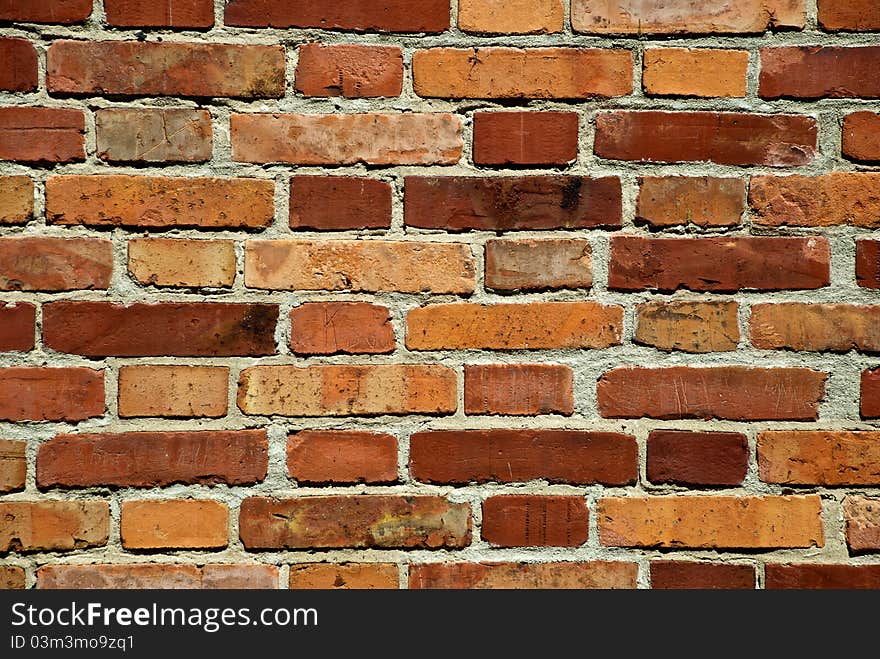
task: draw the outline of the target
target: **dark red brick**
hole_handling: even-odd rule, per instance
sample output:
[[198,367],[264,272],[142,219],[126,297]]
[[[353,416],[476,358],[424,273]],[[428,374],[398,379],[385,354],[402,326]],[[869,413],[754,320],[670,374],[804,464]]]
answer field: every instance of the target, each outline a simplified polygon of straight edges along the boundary
[[478,165],[564,165],[576,159],[578,154],[579,114],[572,112],[476,112],[474,116],[473,153],[474,163]]
[[835,590],[868,589],[875,590],[880,589],[880,565],[805,564],[766,564],[765,569],[765,589],[830,589]]
[[653,589],[686,589],[712,590],[755,589],[755,568],[750,565],[673,561],[661,561],[651,561],[651,585]]
[[18,302],[9,307],[5,302],[0,302],[0,352],[23,351],[28,351],[34,348],[35,306],[30,303]]
[[798,47],[764,48],[760,50],[761,64],[759,95],[766,99],[787,98],[880,98],[880,79],[877,75],[877,70],[880,65],[880,46],[846,47],[802,46]]
[[650,433],[647,442],[647,476],[650,481],[657,484],[670,483],[679,485],[714,486],[733,486],[741,484],[748,470],[749,451],[746,436],[738,433],[669,431],[658,430]]
[[84,134],[85,130],[84,113],[79,110],[60,108],[47,108],[22,106],[0,108],[0,160],[7,160],[38,164],[49,163],[63,163],[85,160]]
[[3,61],[3,65],[0,69],[0,90],[19,92],[26,92],[35,90],[38,84],[37,55],[35,48],[27,39],[15,38],[1,38],[0,43],[0,61]]
[[493,545],[503,547],[532,547],[543,546],[576,547],[586,543],[588,536],[589,514],[584,497],[572,496],[507,495],[490,497],[482,503],[482,538]]
[[391,187],[387,182],[366,178],[323,176],[295,176],[291,178],[290,201],[290,227],[296,229],[333,230],[370,229],[389,228],[391,223],[392,197]]

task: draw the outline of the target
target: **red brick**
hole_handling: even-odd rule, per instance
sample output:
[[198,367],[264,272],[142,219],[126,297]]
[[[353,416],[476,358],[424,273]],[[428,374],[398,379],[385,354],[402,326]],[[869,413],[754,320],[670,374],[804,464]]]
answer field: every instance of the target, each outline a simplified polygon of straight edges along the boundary
[[19,161],[29,163],[64,163],[85,160],[84,132],[85,128],[83,111],[60,108],[47,108],[18,106],[0,108],[0,160]]
[[837,172],[820,176],[752,177],[750,184],[750,204],[753,211],[753,224],[773,227],[786,226],[813,227],[848,225],[871,228],[880,228],[880,173]]
[[184,500],[153,500],[123,501],[121,507],[121,539],[123,547],[130,550],[165,549],[206,549],[227,547],[228,541],[228,510],[226,505],[217,501],[188,499]]
[[573,372],[569,366],[540,364],[488,364],[484,365],[465,365],[465,414],[472,415],[480,414],[532,416],[546,414],[558,414],[570,416],[574,413]]
[[519,563],[439,563],[411,565],[409,587],[413,589],[602,589],[635,589],[637,585],[638,567],[636,563],[592,561],[587,562]]
[[868,589],[875,590],[880,589],[880,565],[797,564],[769,564],[765,565],[765,589],[834,589],[839,590]]
[[0,420],[15,421],[57,421],[76,422],[103,415],[105,411],[103,371],[97,371],[86,368],[53,368],[19,367],[0,369]]
[[25,224],[33,218],[34,197],[34,184],[28,176],[0,176],[0,226]]
[[880,550],[880,499],[854,495],[847,496],[844,502],[844,512],[846,523],[847,544],[852,552],[875,552]]
[[880,30],[880,6],[873,0],[818,0],[818,17],[820,26],[824,29],[830,31],[873,31]]
[[454,504],[441,497],[431,496],[400,496],[368,495],[364,496],[322,496],[291,499],[247,498],[242,501],[239,524],[241,540],[247,549],[282,549],[359,548],[391,549],[396,548],[460,548],[468,546],[471,540],[471,512],[468,503]]
[[22,567],[14,566],[0,566],[0,590],[21,590],[26,588],[26,578],[25,571]]
[[456,164],[462,155],[461,118],[447,113],[271,114],[231,114],[231,136],[233,159],[239,162],[337,166],[363,163],[369,165],[409,165]]
[[65,24],[78,23],[85,21],[91,15],[93,7],[93,0],[29,0],[25,2],[20,0],[1,0],[0,5],[0,21]]
[[517,240],[488,240],[485,246],[485,267],[484,280],[486,287],[498,291],[530,291],[537,290],[590,288],[592,284],[592,269],[591,248],[588,240],[574,239],[521,239]]
[[120,418],[137,417],[223,417],[227,412],[229,371],[228,367],[169,365],[133,365],[120,367],[118,378],[118,413]]
[[239,485],[260,482],[266,477],[268,464],[268,444],[265,430],[244,430],[238,431],[166,432],[136,432],[113,434],[60,435],[40,445],[37,460],[37,486],[42,489],[54,487],[158,487],[177,483],[210,485],[214,484]]
[[792,28],[803,29],[805,25],[805,0],[740,0],[734,4],[723,2],[635,2],[631,0],[572,0],[572,24],[575,31],[593,34],[681,34],[685,35],[702,34],[761,34],[768,30]]
[[602,416],[611,418],[702,419],[761,420],[817,420],[819,404],[824,397],[827,374],[804,368],[755,368],[731,366],[702,368],[682,367],[655,368],[621,367],[605,373],[598,382],[597,392],[599,409]]
[[395,347],[394,331],[391,325],[391,314],[387,307],[360,302],[317,302],[303,304],[291,310],[291,349],[294,354],[310,355],[353,354],[379,354],[393,352]]
[[232,565],[208,564],[202,568],[189,564],[167,564],[144,564],[44,565],[37,571],[37,587],[41,589],[133,589],[137,590],[152,589],[275,589],[278,583],[278,567],[268,565],[236,564]]
[[253,415],[314,416],[366,416],[420,414],[451,414],[457,410],[457,384],[454,371],[445,366],[402,364],[363,364],[359,365],[318,365],[306,367],[288,366],[255,366],[242,371],[239,383],[238,405],[243,413]]
[[757,451],[759,473],[762,481],[787,485],[863,486],[868,485],[880,485],[880,433],[869,431],[769,431],[758,434]]
[[363,483],[374,484],[393,483],[398,479],[397,469],[398,447],[396,438],[390,434],[354,431],[312,430],[289,434],[287,445],[287,464],[290,477],[301,483],[343,483]]
[[765,48],[760,49],[761,70],[758,94],[765,99],[788,98],[848,98],[853,97],[880,98],[880,81],[876,75],[877,68],[880,64],[880,46],[854,47],[799,46],[795,47]]
[[0,352],[27,351],[34,349],[35,307],[32,303],[16,302],[13,307],[0,301]]
[[880,306],[864,306],[836,304],[782,303],[778,304],[757,304],[752,306],[750,322],[750,336],[752,344],[759,349],[787,349],[805,351],[822,351],[845,352],[856,350],[863,352],[880,352]]
[[128,269],[133,278],[143,284],[164,287],[229,287],[233,285],[237,270],[234,241],[144,238],[128,240]]
[[27,443],[23,441],[0,440],[0,494],[23,490],[26,484],[27,462],[26,452],[27,448]]
[[736,350],[739,340],[738,315],[738,304],[731,302],[647,302],[636,305],[637,323],[634,343],[652,346],[666,351],[677,350],[696,353],[704,353]]
[[599,500],[597,512],[600,541],[604,546],[638,547],[729,549],[766,549],[820,547],[825,546],[820,496],[808,496],[772,496],[756,497],[734,496],[672,496],[605,498]]
[[391,227],[392,191],[389,183],[375,179],[338,176],[292,176],[290,183],[290,227],[294,229],[319,230],[379,229]]
[[127,27],[163,27],[186,28],[210,28],[214,23],[214,10],[212,0],[189,0],[182,4],[173,0],[103,0],[108,25]]
[[128,108],[99,109],[95,114],[97,137],[97,156],[103,160],[114,162],[201,162],[210,160],[212,152],[212,131],[210,114],[207,110]]
[[585,99],[595,97],[613,97],[631,94],[633,89],[631,52],[627,50],[565,48],[511,48],[490,46],[479,48],[433,48],[414,52],[412,65],[414,90],[419,96],[435,98],[520,99]]
[[62,291],[86,289],[108,289],[113,268],[113,248],[110,240],[77,238],[20,237],[0,238],[0,290],[47,291]]
[[692,224],[701,227],[730,227],[739,225],[745,204],[746,188],[744,179],[699,177],[641,177],[639,181],[639,192],[635,220],[656,227],[662,227]]
[[615,177],[596,178],[561,176],[495,177],[409,177],[405,178],[405,224],[412,227],[458,231],[471,229],[500,231],[591,228],[598,227],[619,228],[622,223],[622,196],[620,180]]
[[458,0],[458,28],[464,32],[483,34],[497,34],[501,35],[516,34],[556,33],[563,31],[565,12],[562,0]]
[[285,83],[285,52],[283,46],[238,45],[215,43],[190,43],[119,41],[76,41],[60,40],[52,43],[47,52],[47,87],[50,94],[60,95],[161,96],[261,98],[277,98],[283,96]]
[[648,95],[710,97],[745,97],[747,89],[748,50],[689,49],[685,48],[647,48],[644,54],[643,77],[644,89]]
[[473,119],[473,160],[476,165],[565,165],[577,159],[578,145],[579,115],[572,112],[475,112]]
[[865,419],[880,418],[880,369],[862,371],[861,377],[861,384],[860,411],[861,417]]
[[648,238],[624,235],[611,237],[611,256],[609,272],[609,288],[626,291],[653,290],[671,292],[682,288],[697,291],[735,292],[741,289],[750,289],[770,291],[792,289],[817,289],[828,285],[830,280],[830,247],[827,239],[818,237],[743,237],[693,238]]
[[796,115],[767,115],[724,112],[611,111],[599,113],[596,118],[595,154],[602,158],[630,161],[671,163],[701,161],[730,165],[760,165],[782,167],[808,164],[813,161],[817,147],[818,126],[815,118]]
[[755,588],[755,568],[751,565],[674,561],[651,561],[651,589],[727,590],[751,590]]
[[332,45],[314,43],[300,45],[296,74],[295,89],[308,97],[331,97],[342,96],[348,98],[395,97],[401,94],[403,82],[403,57],[401,48],[388,46]]
[[12,551],[30,552],[35,551],[67,551],[107,545],[110,516],[109,506],[105,501],[0,501],[0,553]]
[[102,176],[53,176],[46,182],[46,214],[48,223],[67,225],[146,227],[153,228],[262,228],[270,225],[274,215],[274,184],[272,180],[243,179],[139,177],[116,175]]
[[219,589],[230,590],[253,589],[258,590],[277,589],[279,580],[278,567],[264,564],[206,564],[202,569],[201,589]]
[[108,302],[60,301],[43,304],[43,344],[57,351],[93,357],[120,356],[259,356],[275,354],[275,327],[278,316],[278,305],[264,304],[203,303],[143,303],[119,304]]
[[647,478],[656,485],[667,483],[686,486],[734,486],[742,484],[748,470],[749,450],[746,436],[738,433],[670,431],[660,430],[650,432],[647,442]]
[[345,563],[339,564],[321,563],[291,564],[289,579],[289,588],[297,590],[335,590],[339,589],[350,590],[399,589],[398,565],[386,563]]
[[638,477],[637,448],[634,437],[625,434],[589,431],[540,429],[457,430],[418,432],[410,437],[410,472],[416,481],[438,484],[461,484],[494,482],[507,483],[543,480],[550,483],[624,485],[633,484]]
[[331,30],[437,33],[448,29],[450,24],[449,3],[445,0],[350,0],[338,3],[328,3],[317,0],[304,0],[294,3],[284,0],[231,0],[226,6],[224,24],[231,26],[292,28],[317,28]]
[[880,114],[872,112],[856,112],[845,116],[842,131],[842,152],[844,156],[854,161],[870,163],[880,162]]
[[37,61],[37,54],[35,48],[27,39],[15,38],[2,38],[0,42],[0,60],[4,60],[4,65],[0,73],[0,90],[19,92],[26,92],[35,90],[38,84]]
[[510,495],[489,497],[482,503],[482,538],[493,545],[503,547],[534,547],[541,546],[576,547],[585,543],[588,537],[589,515],[585,498],[576,496],[553,496]]

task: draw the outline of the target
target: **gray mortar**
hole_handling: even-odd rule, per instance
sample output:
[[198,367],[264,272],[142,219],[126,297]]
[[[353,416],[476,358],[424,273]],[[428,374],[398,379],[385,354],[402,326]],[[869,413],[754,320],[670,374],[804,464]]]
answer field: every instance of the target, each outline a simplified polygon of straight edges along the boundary
[[[0,105],[31,105],[85,109],[87,162],[34,168],[11,162],[0,163],[0,174],[27,174],[35,180],[35,219],[24,227],[0,227],[0,235],[80,236],[111,237],[114,245],[114,273],[109,290],[51,294],[7,292],[2,300],[37,302],[37,346],[33,352],[0,354],[0,366],[95,366],[105,369],[107,414],[81,423],[0,423],[0,437],[28,440],[28,471],[25,491],[3,496],[3,501],[106,499],[112,508],[109,545],[70,553],[7,554],[0,563],[26,567],[28,588],[35,584],[35,569],[42,564],[117,563],[267,563],[280,566],[279,585],[286,588],[289,563],[320,561],[395,562],[404,588],[410,563],[445,561],[623,560],[639,563],[639,588],[649,588],[648,561],[659,557],[754,564],[762,586],[765,562],[806,561],[879,564],[880,555],[848,557],[841,504],[847,493],[880,495],[880,488],[788,488],[759,482],[755,451],[756,433],[766,429],[878,429],[878,423],[859,420],[859,371],[880,364],[880,358],[859,354],[771,352],[752,349],[747,341],[750,305],[771,301],[877,303],[877,292],[855,286],[854,265],[855,238],[880,238],[880,231],[852,227],[759,229],[751,227],[746,210],[742,226],[730,231],[675,227],[650,235],[825,235],[832,244],[831,286],[818,291],[748,292],[726,295],[679,292],[672,295],[611,293],[607,287],[610,236],[621,233],[599,230],[507,232],[505,238],[567,237],[588,239],[592,248],[594,283],[592,291],[556,291],[508,296],[484,290],[482,247],[496,232],[447,233],[403,227],[403,178],[408,175],[522,175],[555,172],[577,175],[619,175],[623,184],[623,233],[649,235],[633,223],[639,175],[745,176],[765,174],[820,174],[832,171],[879,171],[843,160],[838,147],[843,116],[854,110],[880,111],[880,100],[846,99],[764,101],[757,96],[760,47],[787,45],[878,45],[877,33],[831,35],[816,30],[816,0],[808,0],[807,31],[690,38],[607,38],[573,34],[568,17],[560,35],[469,36],[454,28],[440,35],[419,36],[224,27],[224,0],[214,0],[216,26],[209,31],[145,30],[147,41],[282,44],[287,47],[287,84],[284,98],[255,100],[148,98],[52,98],[45,91],[46,46],[54,39],[131,40],[141,31],[104,28],[102,2],[96,0],[92,18],[82,27],[23,25],[0,28],[0,35],[34,39],[39,59],[39,91],[26,94],[0,93]],[[270,292],[245,289],[243,278],[243,241],[250,238],[295,238],[310,239],[356,238],[470,243],[475,258],[477,287],[469,302],[484,303],[587,299],[626,306],[622,346],[606,350],[488,351],[409,352],[404,345],[406,311],[422,304],[460,300],[457,296],[388,293]],[[173,364],[181,359],[159,358],[92,360],[47,350],[40,344],[41,303],[58,299],[97,300],[269,302],[281,307],[276,356],[269,358],[186,358],[186,364],[229,367],[229,415],[222,419],[115,419],[118,367],[129,364]],[[534,110],[577,110],[581,113],[580,156],[570,167],[550,169],[475,168],[470,161],[472,112],[510,107],[492,100],[421,99],[412,91],[412,52],[433,46],[519,46],[572,46],[628,49],[633,52],[635,93],[628,97],[578,102],[534,100],[517,104]],[[275,222],[263,232],[176,230],[155,232],[162,236],[236,240],[237,276],[231,290],[173,290],[138,286],[126,272],[126,240],[146,232],[45,225],[44,182],[49,175],[110,173],[169,176],[239,176],[275,180]],[[269,436],[269,470],[266,480],[252,487],[202,486],[37,491],[34,480],[37,446],[61,432],[264,428]],[[454,551],[353,550],[245,552],[237,533],[240,500],[253,495],[295,496],[379,493],[436,494],[473,505],[474,539],[471,547]],[[632,487],[547,485],[543,480],[521,484],[454,487],[416,484],[407,474],[410,434],[424,429],[476,429],[505,427],[589,429],[632,433],[640,446],[640,482]],[[232,163],[228,124],[230,112],[455,112],[464,119],[465,154],[457,165],[445,167],[305,167]],[[825,548],[752,552],[632,550],[599,545],[596,508],[599,497],[673,493],[690,496],[792,493],[820,493],[827,538]],[[620,365],[704,365],[806,366],[831,373],[817,423],[771,422],[615,420],[598,417],[595,388],[601,373]],[[814,162],[798,168],[738,167],[699,162],[666,165],[607,161],[592,155],[596,112],[627,108],[804,114],[819,119],[819,152]],[[239,372],[251,365],[284,363],[301,365],[339,363],[442,363],[456,369],[459,388],[459,412],[446,417],[300,418],[244,416],[235,404]],[[212,115],[214,155],[208,163],[109,167],[95,156],[94,110],[107,107],[206,107]],[[285,449],[286,433],[309,428],[360,428],[390,433],[399,438],[399,486],[300,487],[286,476]],[[576,413],[571,417],[465,417],[463,413],[463,363],[568,363],[575,371]],[[402,97],[375,99],[305,99],[292,88],[298,44],[312,41],[334,44],[396,44],[404,48],[405,77]],[[744,432],[750,441],[750,467],[743,487],[698,491],[649,484],[645,476],[646,435],[656,428]],[[294,232],[287,227],[289,179],[294,174],[367,175],[393,184],[392,224],[390,231]],[[312,300],[365,300],[390,307],[398,349],[392,356],[295,358],[290,355],[288,312],[293,307]],[[588,543],[578,548],[495,549],[480,539],[481,503],[487,496],[505,493],[567,494],[585,497],[591,514]],[[119,541],[119,509],[123,500],[193,497],[227,502],[230,510],[230,547],[221,551],[124,552]],[[738,352],[698,355],[665,352],[633,344],[635,303],[650,300],[734,299],[740,302],[741,343]],[[648,98],[641,92],[641,59],[645,46],[732,48],[750,51],[747,96],[742,99]],[[450,0],[454,26],[457,0]]]

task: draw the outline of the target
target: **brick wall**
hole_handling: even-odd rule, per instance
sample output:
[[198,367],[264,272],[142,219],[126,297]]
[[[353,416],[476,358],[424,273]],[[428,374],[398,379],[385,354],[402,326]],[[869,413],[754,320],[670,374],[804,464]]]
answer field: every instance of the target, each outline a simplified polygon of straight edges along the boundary
[[880,11],[875,0],[713,0],[701,3],[622,0],[217,0],[0,0],[0,585],[7,587],[373,587],[880,587],[880,175]]

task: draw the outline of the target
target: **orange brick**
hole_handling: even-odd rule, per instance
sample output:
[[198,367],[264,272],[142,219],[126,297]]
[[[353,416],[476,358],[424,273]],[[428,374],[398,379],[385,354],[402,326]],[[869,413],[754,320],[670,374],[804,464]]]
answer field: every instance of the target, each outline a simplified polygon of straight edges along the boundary
[[228,287],[233,285],[237,269],[233,242],[217,240],[157,239],[133,239],[128,242],[128,268],[133,277],[140,283],[165,287]]
[[485,285],[489,288],[502,291],[554,289],[561,288],[590,288],[592,284],[592,269],[591,248],[588,241],[575,239],[525,239],[521,240],[488,240],[485,247]]
[[570,366],[538,364],[465,365],[465,413],[469,415],[483,414],[529,416],[554,413],[569,416],[574,414],[573,372]]
[[844,502],[844,512],[846,523],[847,544],[853,552],[864,552],[880,550],[880,499],[854,495],[847,496]]
[[734,302],[648,302],[637,305],[637,327],[634,339],[636,343],[652,346],[666,351],[679,350],[686,352],[701,353],[731,351],[736,350],[739,341],[738,314],[738,304]]
[[823,485],[832,486],[855,485],[880,485],[880,432],[868,431],[769,431],[758,434],[757,452],[760,477],[764,482],[792,485]]
[[328,431],[310,430],[289,435],[287,445],[287,464],[290,477],[301,483],[391,483],[397,481],[398,444],[395,437],[389,434],[354,431]]
[[225,547],[228,543],[228,510],[226,504],[208,500],[144,500],[123,502],[121,509],[121,536],[123,547],[127,549],[204,549]]
[[26,442],[7,440],[0,440],[0,493],[6,493],[24,489],[27,471]]
[[315,589],[324,590],[347,589],[399,589],[398,567],[394,564],[382,563],[369,564],[365,563],[344,563],[340,564],[318,563],[290,565],[289,585],[290,589],[306,590]]
[[880,306],[863,306],[835,304],[782,303],[778,304],[759,304],[752,307],[750,323],[750,334],[753,345],[761,349],[788,349],[808,351],[829,351],[846,352],[854,349],[866,352],[880,352]]
[[744,97],[746,93],[749,52],[740,50],[688,49],[684,48],[648,48],[644,55],[643,85],[646,93],[650,95],[710,97]]
[[564,10],[562,0],[458,0],[458,27],[465,32],[483,34],[520,34],[557,33],[563,30]]
[[11,225],[24,224],[32,219],[34,203],[34,186],[30,178],[26,176],[1,176],[0,181],[0,225]]
[[227,411],[229,369],[225,367],[160,365],[121,366],[119,373],[119,389],[118,412],[120,417],[223,417]]
[[0,553],[11,551],[67,551],[107,545],[109,530],[109,505],[104,501],[8,501],[0,503]]
[[391,325],[391,315],[387,307],[357,302],[318,302],[303,304],[291,310],[291,349],[295,354],[312,355],[326,355],[342,353],[355,354],[377,354],[393,352],[395,345],[394,331]]
[[0,590],[20,590],[25,588],[26,583],[25,572],[22,567],[12,566],[0,566]]
[[401,95],[403,80],[403,60],[402,51],[398,46],[326,45],[313,43],[300,45],[295,88],[306,96],[329,97],[343,96],[349,98],[380,97],[395,97]]
[[641,177],[639,181],[639,191],[636,215],[636,220],[657,227],[693,224],[702,227],[723,227],[739,225],[745,204],[745,181],[741,179],[698,177]]

